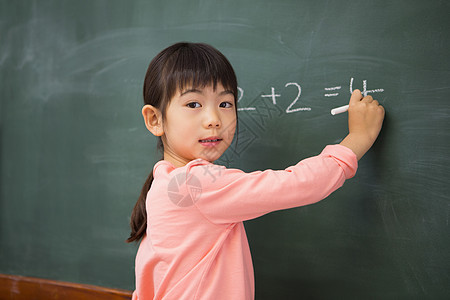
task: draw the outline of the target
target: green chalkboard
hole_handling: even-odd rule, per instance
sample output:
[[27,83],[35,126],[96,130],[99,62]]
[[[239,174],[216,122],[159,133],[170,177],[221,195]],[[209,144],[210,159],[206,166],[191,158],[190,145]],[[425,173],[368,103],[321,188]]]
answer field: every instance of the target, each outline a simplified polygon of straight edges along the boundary
[[284,0],[272,1],[12,1],[0,0],[0,273],[39,277],[134,290],[134,258],[137,247],[124,242],[129,233],[129,216],[144,180],[159,157],[155,139],[146,131],[140,115],[142,82],[149,61],[160,50],[177,41],[207,42],[221,50],[235,67],[240,86],[239,141],[221,158],[220,163],[245,170],[282,169],[302,159],[319,153],[325,145],[339,142],[347,133],[346,114],[331,116],[330,109],[347,103],[352,89],[359,88],[377,99],[385,106],[387,114],[383,130],[373,149],[361,161],[357,176],[325,200],[315,205],[272,213],[246,223],[255,269],[257,299],[450,299],[450,159],[450,80],[450,6],[447,1],[305,1]]

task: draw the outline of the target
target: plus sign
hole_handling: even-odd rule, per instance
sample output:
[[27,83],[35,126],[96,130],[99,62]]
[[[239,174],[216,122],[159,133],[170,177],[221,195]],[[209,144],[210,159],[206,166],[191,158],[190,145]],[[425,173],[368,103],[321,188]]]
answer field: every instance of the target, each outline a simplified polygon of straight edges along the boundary
[[272,101],[274,105],[278,104],[276,102],[276,97],[280,97],[282,95],[278,94],[275,94],[275,89],[273,86],[271,89],[271,94],[265,95],[261,95],[261,97],[266,98],[272,98]]

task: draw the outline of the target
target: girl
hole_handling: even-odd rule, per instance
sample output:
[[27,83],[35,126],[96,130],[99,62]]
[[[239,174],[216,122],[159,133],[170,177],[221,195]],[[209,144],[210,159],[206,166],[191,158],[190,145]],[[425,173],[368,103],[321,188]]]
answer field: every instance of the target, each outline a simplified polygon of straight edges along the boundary
[[131,234],[127,242],[141,241],[136,258],[136,288],[132,299],[254,299],[254,279],[252,262],[243,222],[270,212],[314,203],[324,198],[343,184],[345,180],[354,176],[358,161],[372,145],[379,133],[384,117],[384,108],[369,96],[363,98],[360,91],[355,90],[350,98],[349,117],[349,134],[340,144],[327,146],[320,155],[302,161],[284,170],[276,171],[270,170],[248,173],[212,164],[222,155],[233,140],[237,124],[237,83],[235,74],[228,60],[217,50],[206,44],[178,43],[163,50],[152,60],[147,71],[144,84],[144,105],[142,112],[147,129],[158,138],[164,158],[155,165],[144,186],[131,216]]

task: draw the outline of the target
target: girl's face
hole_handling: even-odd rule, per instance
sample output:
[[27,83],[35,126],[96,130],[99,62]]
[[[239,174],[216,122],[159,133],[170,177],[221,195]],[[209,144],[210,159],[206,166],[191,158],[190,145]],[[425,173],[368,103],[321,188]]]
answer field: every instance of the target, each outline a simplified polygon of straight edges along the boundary
[[187,88],[182,91],[178,91],[172,99],[166,110],[166,115],[163,121],[163,132],[162,139],[164,146],[164,159],[170,162],[176,167],[180,167],[185,165],[192,160],[199,158],[212,162],[218,159],[230,145],[233,139],[236,127],[236,117],[235,100],[232,92],[224,89],[219,82],[214,90],[212,85],[208,85],[202,88]]

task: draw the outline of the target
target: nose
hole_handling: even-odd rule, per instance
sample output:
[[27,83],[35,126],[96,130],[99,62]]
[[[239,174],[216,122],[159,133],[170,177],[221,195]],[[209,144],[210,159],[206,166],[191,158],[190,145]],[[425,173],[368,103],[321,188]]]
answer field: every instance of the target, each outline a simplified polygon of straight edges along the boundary
[[221,124],[221,122],[219,114],[215,109],[211,109],[207,111],[206,110],[204,122],[205,127],[210,128],[220,128]]

